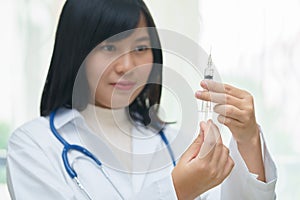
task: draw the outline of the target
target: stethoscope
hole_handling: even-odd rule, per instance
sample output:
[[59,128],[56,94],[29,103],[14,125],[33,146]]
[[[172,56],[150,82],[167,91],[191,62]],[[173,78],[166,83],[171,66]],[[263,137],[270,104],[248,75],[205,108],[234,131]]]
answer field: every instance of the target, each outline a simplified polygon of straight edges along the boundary
[[[69,163],[68,154],[69,151],[76,151],[81,153],[86,156],[93,161],[100,170],[104,176],[109,182],[118,194],[119,195],[121,199],[125,199],[121,193],[115,185],[111,180],[108,175],[103,168],[102,163],[102,162],[93,155],[90,151],[85,148],[81,146],[68,143],[58,132],[54,124],[54,119],[56,114],[56,110],[55,109],[52,113],[51,111],[49,123],[50,123],[50,128],[53,134],[63,145],[62,157],[65,169],[69,175],[72,180],[74,180],[74,181],[79,188],[85,195],[87,199],[92,200],[91,196],[90,195],[82,184],[78,178],[76,171],[73,168]],[[175,158],[172,150],[167,138],[166,137],[164,133],[164,129],[160,129],[159,133],[168,150],[170,156],[174,167],[176,164]]]

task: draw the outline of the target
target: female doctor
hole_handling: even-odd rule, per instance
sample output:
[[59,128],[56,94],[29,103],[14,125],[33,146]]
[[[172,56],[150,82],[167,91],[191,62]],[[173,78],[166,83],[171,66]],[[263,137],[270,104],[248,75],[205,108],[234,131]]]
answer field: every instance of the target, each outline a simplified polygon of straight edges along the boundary
[[[9,142],[7,165],[9,189],[12,199],[169,199],[205,199],[210,200],[275,199],[276,168],[270,156],[255,118],[252,96],[247,92],[226,84],[210,81],[200,82],[204,90],[196,92],[196,98],[217,103],[213,111],[219,114],[218,120],[229,128],[233,136],[229,148],[224,146],[221,137],[203,158],[198,155],[206,135],[220,133],[213,121],[201,122],[199,135],[184,152],[173,152],[168,141],[173,137],[171,129],[156,116],[161,94],[162,69],[158,64],[162,64],[162,53],[160,49],[151,47],[160,45],[157,31],[147,31],[146,27],[155,27],[151,14],[142,0],[67,0],[61,13],[51,62],[41,101],[41,116],[17,129],[12,135]],[[151,166],[160,162],[167,164],[156,167]],[[111,37],[124,31],[128,31],[123,34]]]

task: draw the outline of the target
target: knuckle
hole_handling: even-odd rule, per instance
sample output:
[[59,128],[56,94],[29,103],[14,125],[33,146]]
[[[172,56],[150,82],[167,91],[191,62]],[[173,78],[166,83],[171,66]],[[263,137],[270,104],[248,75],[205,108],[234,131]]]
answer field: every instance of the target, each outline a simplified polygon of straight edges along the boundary
[[228,84],[224,84],[224,87],[225,93],[230,93],[231,92],[231,88]]
[[251,107],[250,105],[248,109],[251,114],[254,113],[254,106],[252,104]]
[[232,160],[231,162],[231,167],[232,169],[235,165],[235,164]]
[[219,141],[216,145],[216,148],[220,148],[220,149],[224,147],[224,145],[220,142]]
[[227,107],[226,110],[226,115],[232,115],[233,113],[233,108],[231,107]]
[[250,101],[254,101],[254,99],[252,95],[248,92],[246,90],[246,95],[247,97]]
[[198,167],[197,170],[203,172],[207,172],[207,171],[209,168],[208,164],[206,163],[208,162],[203,161],[205,162],[202,162],[198,165],[196,166]]
[[231,168],[232,168],[236,165],[235,164],[231,157],[229,157],[228,161]]
[[247,122],[251,120],[251,117],[248,115],[245,116],[245,121]]
[[244,90],[245,95],[244,99],[249,102],[252,103],[254,102],[254,98],[249,92],[245,91]]
[[225,151],[226,155],[229,155],[230,151],[229,150],[226,146],[222,147],[224,148],[224,153]]
[[241,119],[241,123],[237,123],[236,125],[237,127],[242,129],[247,128],[247,124],[246,126],[247,122],[247,121],[245,117],[244,117],[242,118]]
[[245,96],[249,96],[250,94],[247,90],[241,89],[241,92],[245,94]]
[[231,98],[232,99],[230,95],[225,95],[225,99],[224,97],[225,101],[224,103],[229,102],[230,102]]
[[235,165],[234,161],[232,161],[231,163],[231,167],[232,169]]
[[238,127],[242,129],[246,129],[247,127],[246,123],[240,123],[239,125],[238,123]]
[[229,118],[225,118],[224,123],[226,125],[230,125],[232,122],[233,121]]
[[217,170],[213,169],[209,171],[211,172],[209,173],[210,177],[215,178],[217,177]]
[[225,124],[225,120],[226,118],[224,116],[220,115],[218,117],[218,122],[222,124],[227,125]]
[[249,113],[253,113],[254,111],[254,106],[252,102],[248,103],[250,102],[245,102],[245,110]]

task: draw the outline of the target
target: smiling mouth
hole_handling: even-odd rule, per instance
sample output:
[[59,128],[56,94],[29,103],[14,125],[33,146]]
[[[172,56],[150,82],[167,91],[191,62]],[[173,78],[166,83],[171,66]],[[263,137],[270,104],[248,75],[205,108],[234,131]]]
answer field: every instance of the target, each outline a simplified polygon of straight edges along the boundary
[[116,89],[126,91],[131,90],[136,84],[136,82],[132,81],[120,81],[110,84]]

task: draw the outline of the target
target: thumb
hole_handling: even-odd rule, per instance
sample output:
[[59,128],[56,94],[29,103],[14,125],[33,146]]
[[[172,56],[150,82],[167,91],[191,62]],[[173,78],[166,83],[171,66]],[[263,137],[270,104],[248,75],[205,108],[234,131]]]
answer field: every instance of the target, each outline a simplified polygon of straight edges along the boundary
[[204,140],[204,132],[202,128],[201,129],[199,135],[197,137],[184,153],[181,158],[181,162],[182,161],[186,163],[190,161],[195,158],[198,154],[200,150]]
[[202,121],[201,123],[200,121],[200,134],[203,134],[205,139],[206,136],[206,132],[205,131],[207,128],[208,124],[206,122]]

